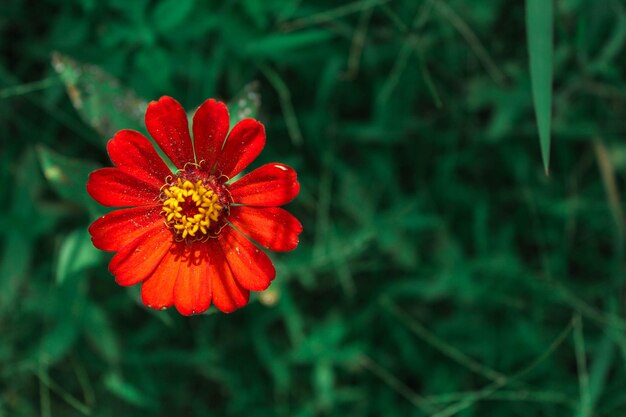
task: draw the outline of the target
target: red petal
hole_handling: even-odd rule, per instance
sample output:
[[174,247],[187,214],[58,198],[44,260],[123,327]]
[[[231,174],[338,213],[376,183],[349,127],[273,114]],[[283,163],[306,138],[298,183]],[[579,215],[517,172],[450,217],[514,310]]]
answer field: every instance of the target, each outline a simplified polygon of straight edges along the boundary
[[152,183],[157,187],[161,187],[165,182],[167,177],[172,175],[167,166],[159,156],[148,139],[140,133],[132,130],[121,130],[109,141],[107,146],[108,152],[113,163],[121,170],[146,182]]
[[145,117],[146,126],[150,134],[176,167],[183,169],[186,163],[195,162],[190,134],[188,124],[187,116],[182,106],[175,99],[165,96],[156,101],[152,101],[148,106]]
[[254,119],[244,119],[237,124],[232,130],[226,140],[222,153],[217,162],[216,171],[231,179],[249,165],[261,152],[265,144],[265,131],[263,125]]
[[300,189],[296,173],[294,169],[286,165],[278,163],[269,163],[256,169],[229,186],[231,194],[235,203],[266,207],[279,206],[288,203],[296,197]]
[[246,289],[256,291],[261,291],[267,289],[271,282],[275,277],[275,270],[269,257],[246,238],[238,232],[229,227],[222,230],[219,239],[223,252],[233,274],[241,286]]
[[214,305],[220,310],[226,313],[231,312],[246,305],[249,299],[249,291],[241,286],[234,277],[218,243],[214,240],[210,240],[211,245],[210,252],[214,262],[211,266],[211,277],[212,299]]
[[220,154],[229,129],[229,115],[227,107],[224,103],[209,99],[202,104],[195,113],[193,119],[193,125],[194,147],[198,162],[204,160],[206,169],[211,171]]
[[172,239],[171,232],[166,228],[164,224],[155,223],[154,227],[148,230],[142,235],[121,249],[112,259],[109,265],[109,269],[115,277],[118,284],[125,286],[129,286],[134,285],[144,280],[160,268],[160,262],[169,256],[169,251],[172,245]]
[[174,289],[174,298],[176,307],[179,312],[184,315],[189,315],[202,313],[208,309],[211,303],[210,264],[208,245],[203,243],[198,243],[186,250],[185,254],[186,262],[184,260],[178,275]]
[[264,247],[276,251],[290,251],[296,249],[298,242],[298,236],[302,231],[302,226],[296,218],[286,211],[278,207],[260,208],[241,206],[234,206],[230,208],[229,221],[239,230]]
[[103,216],[94,221],[89,228],[93,243],[96,248],[107,251],[116,251],[129,244],[138,237],[145,233],[146,229],[162,221],[161,213],[161,205],[156,206],[144,206],[114,211]]
[[101,204],[106,206],[119,207],[130,206],[153,205],[157,202],[160,192],[160,188],[151,183],[147,183],[116,168],[102,168],[91,173],[87,185],[87,190],[91,197]]
[[143,282],[141,288],[141,294],[143,303],[150,308],[157,309],[170,308],[174,303],[174,288],[179,275],[187,267],[181,260],[184,244],[173,243],[172,245],[150,277]]

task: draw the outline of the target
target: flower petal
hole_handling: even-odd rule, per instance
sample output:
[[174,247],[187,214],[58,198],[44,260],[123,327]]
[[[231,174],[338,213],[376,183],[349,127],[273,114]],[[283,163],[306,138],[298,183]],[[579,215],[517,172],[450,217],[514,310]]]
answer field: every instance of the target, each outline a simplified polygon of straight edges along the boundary
[[92,223],[88,230],[92,237],[93,244],[96,248],[107,251],[116,251],[129,244],[147,231],[145,230],[156,223],[162,223],[163,219],[160,214],[161,206],[143,206],[132,208],[117,210],[107,214],[99,218]]
[[211,171],[220,154],[229,129],[229,115],[227,107],[224,103],[209,99],[202,104],[195,113],[193,117],[193,125],[194,147],[198,163],[205,160],[205,168]]
[[244,169],[259,155],[263,148],[266,140],[264,126],[259,122],[253,119],[244,119],[233,128],[225,142],[222,152],[217,162],[215,171],[229,178],[232,178]]
[[296,249],[298,242],[298,236],[302,231],[302,225],[295,217],[283,209],[276,207],[260,208],[244,206],[234,206],[230,208],[229,221],[239,230],[264,247],[274,251],[290,251]]
[[235,203],[266,207],[279,206],[287,203],[294,199],[299,192],[300,188],[295,170],[287,165],[276,163],[269,163],[256,169],[229,186],[230,192]]
[[174,288],[174,295],[175,305],[177,309],[181,314],[186,315],[200,314],[207,310],[211,304],[210,263],[208,245],[203,243],[199,243],[191,246],[185,253],[185,258],[181,260],[182,264]]
[[195,161],[188,123],[187,116],[183,108],[178,101],[170,97],[165,96],[156,101],[150,102],[146,111],[145,120],[146,126],[150,134],[176,167],[183,169],[186,163]]
[[172,174],[168,167],[155,150],[153,146],[145,136],[138,132],[131,130],[121,130],[115,134],[114,138],[108,142],[107,149],[112,162],[121,170],[148,183],[153,183],[156,187],[160,187],[166,182],[166,178]]
[[163,223],[155,223],[155,226],[149,229],[143,234],[121,249],[111,260],[109,265],[109,269],[116,279],[117,283],[123,286],[129,286],[134,285],[146,279],[159,269],[161,268],[160,264],[163,259],[170,257],[169,252],[172,245],[172,239],[171,232],[167,229]]
[[212,257],[214,261],[211,265],[211,278],[212,300],[214,305],[223,312],[228,313],[244,306],[248,303],[249,297],[249,291],[241,286],[234,277],[230,268],[218,243],[213,239],[206,243],[211,243],[212,248],[209,249]]
[[228,227],[222,230],[219,239],[223,252],[233,274],[241,286],[246,289],[256,291],[261,291],[267,289],[271,282],[275,277],[275,270],[271,261],[268,256],[245,237],[231,227]]
[[185,244],[173,243],[152,274],[142,283],[141,290],[142,301],[147,307],[155,309],[162,309],[171,307],[174,303],[174,290],[179,274],[186,269],[186,265],[181,260]]
[[160,193],[160,188],[156,186],[152,183],[148,183],[116,168],[102,168],[91,173],[87,185],[87,192],[99,203],[106,206],[117,207],[131,206],[152,205],[157,201]]

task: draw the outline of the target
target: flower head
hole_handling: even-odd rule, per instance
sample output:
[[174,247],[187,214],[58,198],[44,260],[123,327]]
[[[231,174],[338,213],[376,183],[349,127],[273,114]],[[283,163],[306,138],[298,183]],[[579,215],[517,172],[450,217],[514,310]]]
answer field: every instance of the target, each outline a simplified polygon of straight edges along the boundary
[[274,251],[289,251],[295,249],[302,227],[298,220],[286,211],[278,207],[291,201],[299,193],[299,185],[293,168],[279,163],[270,163],[253,170],[236,181],[232,180],[259,155],[265,144],[265,132],[262,123],[252,119],[241,120],[229,133],[229,115],[225,104],[211,99],[204,102],[193,115],[192,141],[185,112],[181,105],[171,97],[164,97],[148,105],[145,120],[148,132],[177,169],[173,173],[145,136],[133,130],[121,130],[108,142],[107,150],[115,168],[102,168],[92,173],[87,184],[88,193],[102,205],[121,208],[96,220],[89,228],[94,246],[102,250],[116,252],[108,267],[120,285],[129,286],[141,283],[141,295],[145,306],[165,310],[173,305],[184,315],[198,314],[207,310],[211,303],[224,312],[231,312],[247,304],[250,291],[264,291],[275,277],[275,270],[268,256],[253,243]]

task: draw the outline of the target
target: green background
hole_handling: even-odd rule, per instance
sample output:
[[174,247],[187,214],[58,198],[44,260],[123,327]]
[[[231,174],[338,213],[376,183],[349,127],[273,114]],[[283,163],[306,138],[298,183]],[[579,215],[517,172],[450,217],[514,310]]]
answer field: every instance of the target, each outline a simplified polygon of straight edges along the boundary
[[[626,4],[620,0],[555,0],[552,19],[545,2],[512,0],[228,1],[176,0],[3,0],[0,6],[0,179],[2,206],[0,227],[0,416],[489,416],[626,416],[626,345],[623,196],[626,167]],[[85,192],[87,173],[109,163],[104,144],[118,128],[141,128],[145,101],[171,94],[191,111],[209,96],[246,106],[267,126],[268,146],[254,166],[276,160],[297,169],[303,191],[288,208],[305,226],[297,251],[273,255],[278,277],[266,293],[253,296],[248,307],[228,315],[214,312],[187,319],[174,311],[154,312],[141,306],[138,289],[118,287],[106,267],[111,255],[92,248],[85,227],[103,211]],[[544,172],[535,110],[541,121],[544,150],[551,141],[550,174]],[[531,80],[529,49],[536,59]]]

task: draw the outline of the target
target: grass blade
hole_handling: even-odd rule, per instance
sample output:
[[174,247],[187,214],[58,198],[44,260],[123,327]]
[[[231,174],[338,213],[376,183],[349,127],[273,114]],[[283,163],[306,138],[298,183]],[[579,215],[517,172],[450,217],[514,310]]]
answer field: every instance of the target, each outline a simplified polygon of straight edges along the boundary
[[530,74],[534,107],[538,128],[542,158],[546,175],[549,171],[551,119],[552,91],[553,63],[553,0],[546,1],[542,0],[526,0],[526,21],[527,37],[530,65]]
[[579,313],[575,318],[573,335],[579,382],[580,400],[580,408],[577,416],[584,417],[589,417],[592,415],[591,404],[591,399],[589,387],[589,377],[586,356],[586,351],[583,330],[582,320]]

